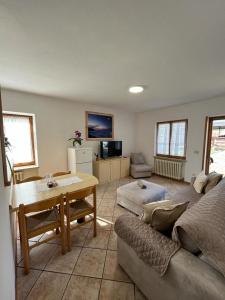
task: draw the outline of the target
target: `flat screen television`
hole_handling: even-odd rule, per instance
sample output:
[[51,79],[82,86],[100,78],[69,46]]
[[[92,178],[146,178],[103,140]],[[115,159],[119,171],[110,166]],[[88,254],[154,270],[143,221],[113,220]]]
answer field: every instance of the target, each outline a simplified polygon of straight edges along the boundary
[[100,141],[100,156],[103,160],[104,159],[111,157],[122,156],[122,141]]

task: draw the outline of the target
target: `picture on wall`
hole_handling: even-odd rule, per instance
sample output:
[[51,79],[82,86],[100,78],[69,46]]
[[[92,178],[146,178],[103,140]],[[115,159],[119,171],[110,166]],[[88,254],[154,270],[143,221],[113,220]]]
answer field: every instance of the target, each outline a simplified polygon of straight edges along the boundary
[[86,139],[89,140],[110,140],[114,138],[114,136],[113,115],[109,114],[92,112],[86,112]]

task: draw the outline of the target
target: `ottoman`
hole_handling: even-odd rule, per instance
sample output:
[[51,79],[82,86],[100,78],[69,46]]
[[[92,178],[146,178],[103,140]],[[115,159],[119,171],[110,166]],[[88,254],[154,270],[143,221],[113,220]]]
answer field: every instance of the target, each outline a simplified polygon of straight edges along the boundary
[[160,185],[150,182],[143,180],[142,179],[143,184],[148,188],[144,189],[141,189],[137,183],[137,181],[127,184],[122,186],[117,189],[117,204],[118,204],[129,210],[137,215],[141,215],[143,212],[143,204],[147,204],[148,203],[157,201],[164,200],[167,192],[167,189]]

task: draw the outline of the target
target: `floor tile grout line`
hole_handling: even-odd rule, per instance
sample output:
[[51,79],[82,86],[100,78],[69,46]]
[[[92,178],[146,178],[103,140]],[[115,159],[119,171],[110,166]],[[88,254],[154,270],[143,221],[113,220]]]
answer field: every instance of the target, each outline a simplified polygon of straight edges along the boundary
[[[45,264],[43,269],[38,269],[41,270],[45,270],[46,267],[49,262],[53,256],[55,251],[52,250],[52,255],[50,255],[50,256],[46,264]],[[55,244],[47,244],[49,245],[53,245],[58,246],[53,248],[56,248],[61,247],[61,245]],[[32,268],[31,266],[30,269]]]
[[67,288],[71,279],[72,275],[71,273],[70,276],[66,285],[62,296],[61,298],[62,300],[64,296]]
[[[101,279],[99,291],[98,296],[98,300],[100,298],[100,294],[102,285],[102,282],[104,274],[106,260],[107,254],[107,249],[106,251],[106,255],[105,256],[103,269],[102,274],[102,278]],[[107,246],[108,248],[108,244],[107,242]],[[109,243],[109,240],[108,241]]]
[[[65,288],[61,299],[63,299],[64,296],[67,288],[72,277],[73,273],[74,270],[79,258],[82,251],[83,247],[79,247],[80,249],[80,251],[75,263],[72,271],[71,274],[67,274],[69,275],[70,275],[70,276]],[[61,274],[63,273],[58,272]]]
[[[79,274],[76,274],[72,272],[73,273],[68,273],[56,271],[48,270],[32,269],[32,270],[36,271],[40,271],[40,273],[36,280],[34,284],[35,284],[43,272],[44,273],[51,273],[56,274],[67,275],[71,277],[75,276],[80,277],[82,277],[96,279],[102,280],[101,279],[109,281],[114,281],[119,283],[121,282],[123,283],[134,284],[133,282],[115,279],[104,278],[87,275],[81,274],[83,275]],[[21,267],[19,268],[23,269],[25,268]],[[110,249],[109,251],[111,251]],[[105,258],[106,260],[106,257]]]
[[45,270],[42,270],[36,280],[33,284],[26,297],[24,298],[27,299],[28,299],[28,295],[29,296],[31,292],[38,280],[41,276],[44,271]]
[[[108,251],[107,250],[115,252],[117,252],[117,250],[110,249],[108,248],[109,240],[107,243],[107,248],[99,248],[95,247],[79,246],[72,246],[72,248],[79,248],[81,249],[80,253],[81,253],[82,249],[87,249],[100,250],[104,250]],[[50,271],[45,269],[50,260],[53,256],[49,259],[49,260],[44,268],[44,269],[32,267],[29,268],[32,270],[43,271],[52,272],[65,274],[69,274],[71,273],[62,272]],[[24,268],[24,266],[17,266],[17,268]],[[106,230],[108,231],[113,232],[113,230]],[[80,255],[80,254],[79,254],[78,259]]]
[[90,230],[89,229],[88,233],[85,238],[83,245],[81,246],[81,250],[77,258],[76,262],[72,271],[71,275],[71,277],[73,273],[77,264],[82,251],[84,247],[84,245]]

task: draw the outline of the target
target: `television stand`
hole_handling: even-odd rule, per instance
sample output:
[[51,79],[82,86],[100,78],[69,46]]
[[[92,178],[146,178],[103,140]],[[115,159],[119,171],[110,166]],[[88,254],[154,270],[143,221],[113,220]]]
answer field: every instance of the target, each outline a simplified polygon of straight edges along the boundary
[[105,183],[115,180],[119,180],[121,178],[128,177],[130,174],[130,157],[113,157],[111,158],[104,159],[100,159],[98,160],[93,162],[93,168],[94,174],[98,179],[100,184]]

